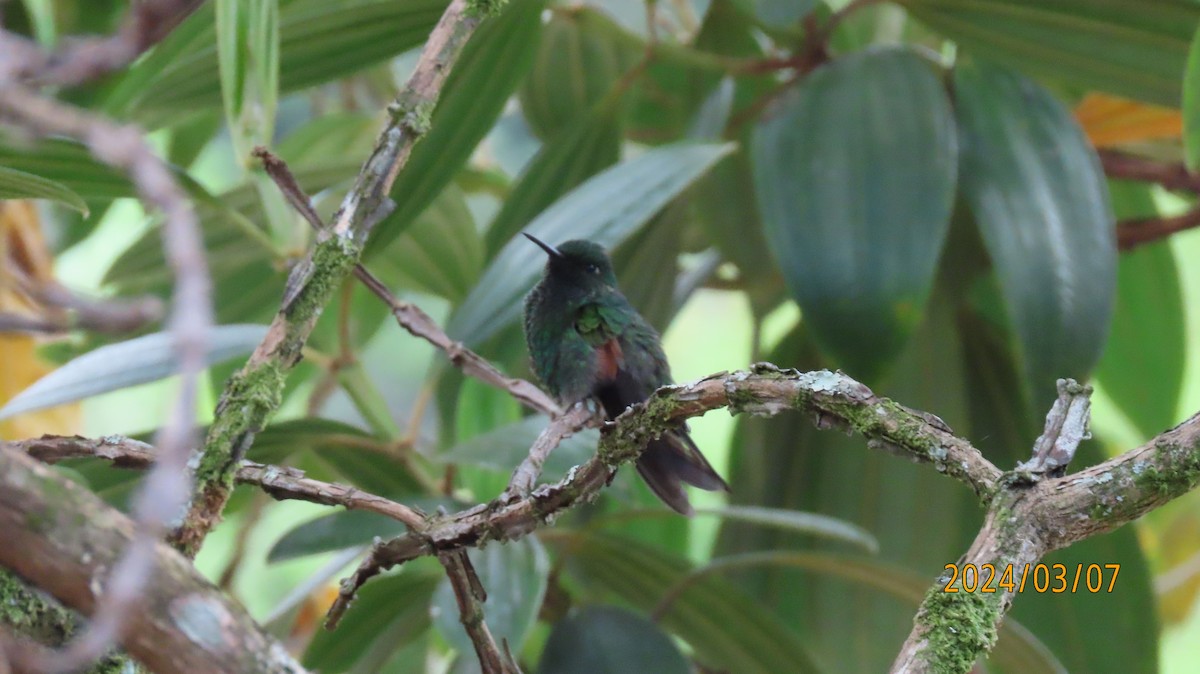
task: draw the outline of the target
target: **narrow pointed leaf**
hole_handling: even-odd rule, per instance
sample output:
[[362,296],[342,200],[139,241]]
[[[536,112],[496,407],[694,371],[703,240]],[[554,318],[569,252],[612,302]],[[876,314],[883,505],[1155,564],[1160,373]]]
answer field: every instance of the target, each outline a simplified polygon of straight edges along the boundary
[[819,343],[856,377],[876,380],[903,346],[910,332],[920,321],[947,231],[955,186],[956,146],[952,115],[946,95],[930,64],[911,50],[892,48],[846,55],[812,73],[802,85],[788,93],[754,132],[752,151],[756,192],[766,233],[789,288]]
[[1189,43],[1200,20],[1200,4],[1187,0],[1053,0],[903,0],[902,4],[918,19],[959,44],[965,52],[1021,69],[1032,75],[1056,79],[1074,87],[1091,88],[1166,106],[1178,108]]
[[[65,364],[33,384],[0,408],[0,420],[17,414],[83,399],[95,395],[165,378],[176,373],[179,367],[170,333],[155,333],[126,341],[97,348]],[[254,349],[266,334],[266,327],[259,325],[226,325],[217,327],[209,334],[205,362],[210,364],[248,353]]]
[[11,199],[46,199],[62,204],[79,212],[85,216],[88,214],[88,207],[81,197],[65,185],[31,173],[0,166],[0,200]]
[[403,287],[433,294],[455,302],[461,301],[474,285],[484,265],[483,242],[461,190],[452,184],[441,193],[417,219],[415,223],[396,240],[385,253],[374,260],[371,267],[378,277],[391,287]]
[[375,227],[364,254],[372,258],[403,232],[453,179],[470,157],[475,148],[491,129],[532,61],[541,32],[541,14],[546,0],[512,0],[499,16],[482,24],[465,46],[450,75],[432,116],[430,131],[417,144],[390,192],[398,208]]
[[[624,240],[732,149],[733,145],[681,143],[652,150],[634,159],[611,168],[582,184],[541,213],[525,230],[546,241],[556,243],[575,238],[590,239],[609,249]],[[516,319],[521,311],[520,300],[533,284],[544,263],[545,253],[527,241],[513,239],[503,248],[484,272],[475,288],[454,314],[447,329],[451,336],[472,345],[482,342]]]
[[1117,271],[1114,218],[1105,179],[1097,157],[1068,110],[1039,85],[1004,67],[972,61],[956,68],[955,83],[962,146],[961,175],[964,193],[995,267],[1023,355],[1023,363],[1035,407],[1054,396],[1054,381],[1061,377],[1085,378],[1099,356],[1110,326]]
[[638,671],[660,674],[691,674],[691,667],[673,642],[655,624],[638,614],[621,608],[592,605],[556,623],[548,639],[537,669],[537,674],[622,674]]

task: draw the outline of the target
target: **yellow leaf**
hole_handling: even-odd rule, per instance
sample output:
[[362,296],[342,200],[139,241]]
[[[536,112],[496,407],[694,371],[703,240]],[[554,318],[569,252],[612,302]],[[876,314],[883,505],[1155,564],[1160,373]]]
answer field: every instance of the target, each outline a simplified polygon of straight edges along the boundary
[[1098,148],[1111,147],[1128,143],[1151,140],[1179,138],[1182,134],[1182,115],[1180,111],[1099,93],[1090,93],[1075,107],[1075,115],[1089,139]]
[[[41,310],[20,288],[18,278],[34,283],[52,281],[53,258],[45,243],[36,209],[29,201],[0,201],[0,311],[24,314],[36,317]],[[36,355],[37,338],[32,335],[17,333],[0,333],[0,406],[53,369]],[[19,439],[39,436],[43,434],[74,434],[80,429],[80,409],[78,403],[17,416],[0,422],[0,439]]]

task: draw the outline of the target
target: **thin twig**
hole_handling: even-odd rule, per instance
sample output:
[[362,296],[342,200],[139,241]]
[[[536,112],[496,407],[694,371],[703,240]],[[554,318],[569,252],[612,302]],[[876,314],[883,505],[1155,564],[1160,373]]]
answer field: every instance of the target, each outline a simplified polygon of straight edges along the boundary
[[501,501],[528,496],[533,489],[549,454],[564,440],[587,426],[596,416],[584,403],[577,403],[564,414],[554,419],[539,435],[531,447],[527,456],[512,474],[510,481]]
[[154,154],[137,127],[119,125],[41,96],[21,85],[0,86],[0,109],[28,130],[44,134],[60,134],[83,140],[98,159],[128,173],[142,200],[156,207],[165,215],[162,233],[167,260],[176,277],[168,325],[177,355],[181,382],[179,395],[157,437],[160,458],[139,489],[132,506],[138,534],[113,569],[99,609],[84,633],[46,664],[46,671],[68,671],[99,657],[120,636],[124,618],[136,602],[153,569],[155,544],[186,503],[191,487],[187,466],[193,439],[198,378],[205,366],[206,344],[213,320],[208,273],[198,223],[189,201],[165,163]]
[[[411,334],[427,341],[446,353],[452,363],[466,374],[508,393],[518,401],[539,412],[553,416],[561,414],[561,408],[538,387],[527,381],[506,376],[487,360],[449,337],[431,317],[418,307],[397,298],[386,285],[360,264],[355,264],[354,274],[367,288],[387,305],[399,325]],[[309,197],[300,187],[284,161],[264,148],[255,148],[254,155],[263,161],[264,170],[276,183],[290,205],[305,218],[318,233],[324,231],[325,227],[312,205]]]
[[450,581],[459,610],[461,622],[472,642],[484,674],[514,674],[516,671],[501,653],[486,623],[483,609],[483,605],[487,598],[486,590],[482,586],[465,550],[456,550],[439,554],[439,560],[442,564]]
[[1101,149],[1098,152],[1104,172],[1111,177],[1154,183],[1170,190],[1180,190],[1200,194],[1200,175],[1191,174],[1182,163],[1165,163],[1115,150]]
[[1118,248],[1123,251],[1132,250],[1142,245],[1167,238],[1177,233],[1200,227],[1200,207],[1177,216],[1144,218],[1125,220],[1118,223],[1117,232]]

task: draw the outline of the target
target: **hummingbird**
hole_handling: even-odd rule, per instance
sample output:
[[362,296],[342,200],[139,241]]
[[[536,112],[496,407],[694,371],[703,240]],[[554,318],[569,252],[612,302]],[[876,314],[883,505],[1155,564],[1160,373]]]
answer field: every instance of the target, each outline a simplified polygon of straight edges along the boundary
[[[609,420],[616,418],[630,406],[645,400],[656,388],[672,383],[668,362],[662,348],[660,336],[620,292],[609,256],[599,244],[584,240],[571,240],[554,247],[525,232],[525,236],[549,255],[542,278],[524,299],[524,328],[534,373],[564,406],[590,400],[597,402]],[[650,489],[668,506],[686,516],[693,512],[683,483],[711,491],[729,491],[728,485],[710,465],[689,436],[686,426],[682,424],[651,441],[636,461],[637,470]]]

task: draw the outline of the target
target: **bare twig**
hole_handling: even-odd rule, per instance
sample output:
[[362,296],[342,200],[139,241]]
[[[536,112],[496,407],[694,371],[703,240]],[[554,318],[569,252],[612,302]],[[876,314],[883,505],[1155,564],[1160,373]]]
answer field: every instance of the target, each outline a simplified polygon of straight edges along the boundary
[[483,605],[487,598],[486,590],[482,586],[465,550],[455,550],[439,554],[439,560],[442,564],[450,581],[459,610],[461,622],[473,644],[484,674],[513,674],[518,672],[501,653],[485,621]]
[[1177,216],[1144,218],[1125,220],[1118,223],[1117,232],[1118,246],[1120,250],[1126,251],[1131,250],[1139,246],[1166,238],[1180,232],[1195,228],[1200,226],[1200,207]]
[[1059,379],[1057,383],[1058,398],[1047,415],[1044,431],[1035,442],[1031,459],[1017,466],[1016,471],[1038,474],[1054,473],[1063,469],[1070,463],[1081,441],[1091,437],[1089,428],[1091,387],[1078,384],[1075,380]]
[[[93,617],[105,595],[112,591],[109,570],[120,564],[121,552],[135,546],[136,523],[53,469],[8,448],[0,446],[0,530],[5,532],[5,545],[0,546],[0,563],[58,599],[65,605]],[[230,602],[222,592],[202,577],[189,561],[163,544],[152,546],[154,573],[149,576],[138,609],[128,614],[120,643],[128,652],[157,674],[211,673],[216,674],[301,674],[305,670],[235,602]]]
[[[353,487],[310,479],[299,469],[267,465],[244,461],[239,466],[236,479],[239,484],[256,486],[277,500],[301,500],[320,504],[374,512],[398,520],[417,531],[424,525],[424,514],[404,505]],[[29,455],[45,463],[56,463],[67,459],[90,457],[105,459],[118,468],[143,469],[151,467],[157,459],[157,453],[153,446],[136,440],[117,436],[93,439],[76,436],[45,436],[35,439],[0,443],[0,447],[7,447]]]
[[1182,163],[1165,163],[1115,150],[1101,149],[1097,151],[1105,173],[1111,177],[1158,184],[1169,190],[1180,190],[1200,194],[1200,175],[1191,174]]
[[842,374],[825,371],[806,373],[778,369],[762,363],[751,372],[723,373],[685,385],[664,387],[644,403],[632,407],[605,428],[597,454],[555,485],[543,485],[522,498],[508,492],[502,499],[431,521],[424,530],[375,544],[354,574],[343,581],[340,594],[327,616],[327,627],[335,627],[360,586],[382,571],[420,556],[470,547],[494,540],[511,540],[522,537],[553,520],[560,511],[593,498],[607,484],[616,468],[635,459],[649,440],[686,419],[725,406],[733,413],[771,415],[790,408],[812,412],[819,427],[845,426],[869,438],[871,446],[935,465],[937,469],[967,484],[986,500],[995,489],[1001,472],[965,440],[957,437],[931,415],[921,414],[872,393],[868,387]]
[[0,73],[0,78],[6,75],[15,79],[29,79],[38,84],[72,86],[93,80],[126,66],[147,49],[161,40],[177,25],[201,4],[204,0],[143,0],[134,3],[116,34],[99,38],[75,38],[66,40],[63,47],[53,54],[47,54],[26,38],[0,30],[0,61],[7,64],[8,70]]
[[[413,335],[426,340],[447,354],[453,364],[461,369],[465,374],[497,388],[506,391],[518,401],[535,410],[552,416],[561,414],[561,408],[538,387],[527,381],[506,376],[488,361],[449,337],[428,314],[413,304],[399,300],[386,285],[360,264],[355,264],[354,274],[360,281],[389,307],[398,324]],[[324,231],[325,227],[312,205],[309,197],[300,187],[284,161],[264,148],[255,148],[254,155],[262,160],[265,171],[276,183],[290,205],[305,218],[318,233]]]
[[546,458],[564,440],[583,428],[596,417],[585,403],[577,403],[564,414],[554,419],[539,435],[531,447],[528,455],[514,471],[502,500],[527,496],[532,491],[541,472]]
[[124,620],[152,570],[154,544],[183,506],[191,489],[187,466],[194,429],[197,383],[203,369],[208,333],[212,323],[209,279],[197,221],[189,202],[166,165],[152,151],[137,128],[114,123],[38,95],[21,85],[0,86],[0,110],[31,131],[66,135],[83,140],[98,159],[128,173],[141,198],[164,213],[163,236],[166,257],[176,276],[169,327],[178,357],[181,383],[179,396],[157,438],[161,456],[132,503],[138,533],[128,551],[114,567],[101,607],[85,632],[44,668],[50,671],[70,670],[101,655],[119,635]]

